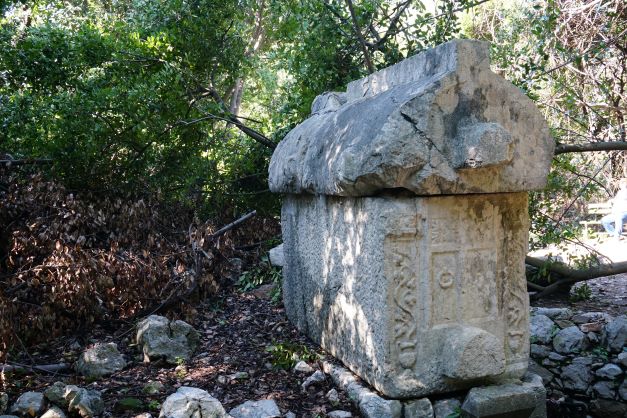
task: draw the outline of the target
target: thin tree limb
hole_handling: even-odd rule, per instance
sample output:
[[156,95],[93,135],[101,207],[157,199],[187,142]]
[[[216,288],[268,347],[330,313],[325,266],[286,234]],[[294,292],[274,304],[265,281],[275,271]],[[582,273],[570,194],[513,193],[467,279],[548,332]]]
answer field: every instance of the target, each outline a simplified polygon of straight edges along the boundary
[[362,48],[362,51],[364,55],[364,59],[367,67],[370,74],[376,72],[372,62],[367,44],[359,27],[357,18],[352,1],[353,0],[345,0],[349,10],[353,24],[353,29],[356,36]]
[[555,155],[566,153],[583,152],[610,151],[627,150],[627,142],[619,141],[608,141],[606,142],[595,142],[583,144],[562,144],[558,145],[555,149]]

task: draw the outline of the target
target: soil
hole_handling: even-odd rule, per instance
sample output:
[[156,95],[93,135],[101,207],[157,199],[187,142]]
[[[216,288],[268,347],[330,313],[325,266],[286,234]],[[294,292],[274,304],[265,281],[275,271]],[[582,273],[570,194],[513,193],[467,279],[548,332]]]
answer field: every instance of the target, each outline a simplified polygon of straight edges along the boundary
[[[328,377],[326,382],[310,387],[306,393],[301,390],[301,384],[310,375],[295,372],[291,368],[296,357],[307,358],[309,364],[318,369],[326,353],[298,332],[287,320],[283,308],[265,297],[232,290],[217,297],[224,303],[210,302],[198,308],[198,321],[194,324],[201,334],[201,345],[193,359],[182,368],[162,363],[144,363],[138,348],[132,344],[133,328],[127,326],[111,338],[103,328],[96,328],[77,343],[76,339],[57,340],[46,346],[40,346],[14,361],[26,364],[48,364],[74,361],[82,350],[97,342],[116,342],[130,364],[126,369],[92,383],[74,374],[53,375],[38,373],[15,374],[4,379],[5,389],[12,403],[22,393],[31,390],[43,390],[54,382],[59,381],[101,391],[105,402],[105,416],[124,418],[148,411],[157,416],[161,403],[180,386],[189,386],[203,389],[222,402],[227,411],[248,400],[274,399],[283,413],[291,411],[299,417],[321,417],[333,410],[351,411],[354,417],[360,415],[346,395],[338,388],[340,403],[334,406],[324,396],[334,385]],[[142,389],[149,381],[161,382],[165,389],[156,396],[143,394]],[[121,405],[120,401],[125,398],[138,406],[135,411]],[[248,377],[233,379],[235,373],[246,372]]]

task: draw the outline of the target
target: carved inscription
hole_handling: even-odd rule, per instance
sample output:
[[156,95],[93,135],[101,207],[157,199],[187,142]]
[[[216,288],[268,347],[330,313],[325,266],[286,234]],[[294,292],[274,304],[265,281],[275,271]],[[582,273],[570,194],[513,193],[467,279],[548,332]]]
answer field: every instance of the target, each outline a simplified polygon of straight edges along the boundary
[[394,332],[393,347],[401,367],[405,369],[410,369],[416,364],[416,357],[417,331],[415,313],[415,309],[417,301],[416,294],[416,275],[412,262],[414,258],[412,251],[415,246],[415,234],[407,234],[403,235],[393,235],[386,237],[385,247],[386,265],[386,273],[391,279],[391,295],[394,309],[393,322]]
[[440,252],[431,254],[431,286],[432,300],[431,309],[432,325],[448,323],[457,320],[458,302],[457,292],[458,270],[458,262],[459,254],[456,250],[449,252]]
[[[528,325],[526,320],[527,310],[528,308],[525,299],[527,296],[522,264],[520,267],[514,266],[505,269],[504,274],[504,278],[506,285],[507,312],[506,313],[508,329],[508,347],[512,355],[525,355],[524,346],[526,342],[525,336]],[[527,250],[519,245],[511,246],[512,255],[520,257],[517,259],[524,259],[524,253]]]
[[429,226],[431,239],[431,243],[433,244],[452,243],[457,242],[459,237],[458,233],[458,229],[457,220],[451,219],[447,219],[437,218],[431,220]]

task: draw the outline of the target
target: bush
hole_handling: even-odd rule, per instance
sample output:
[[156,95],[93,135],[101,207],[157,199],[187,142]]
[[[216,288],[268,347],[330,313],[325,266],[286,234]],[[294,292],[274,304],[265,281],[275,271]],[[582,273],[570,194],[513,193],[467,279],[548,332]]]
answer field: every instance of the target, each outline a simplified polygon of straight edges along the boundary
[[199,299],[215,294],[227,275],[230,265],[228,260],[235,251],[228,234],[215,241],[209,238],[214,229],[210,224],[197,222],[191,211],[180,205],[163,205],[158,197],[134,196],[105,196],[94,193],[74,194],[55,182],[44,180],[41,175],[0,172],[0,250],[0,357],[5,356],[17,337],[27,345],[104,321],[134,318],[158,308],[171,307],[176,315],[188,317],[193,314],[193,303]]

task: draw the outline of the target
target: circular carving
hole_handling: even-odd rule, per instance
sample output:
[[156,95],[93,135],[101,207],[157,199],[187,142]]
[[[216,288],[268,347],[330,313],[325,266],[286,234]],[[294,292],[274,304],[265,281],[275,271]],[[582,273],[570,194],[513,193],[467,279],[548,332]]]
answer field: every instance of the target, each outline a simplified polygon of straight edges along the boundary
[[444,289],[450,288],[453,285],[454,279],[453,275],[449,272],[442,272],[440,276],[438,281],[440,286]]

